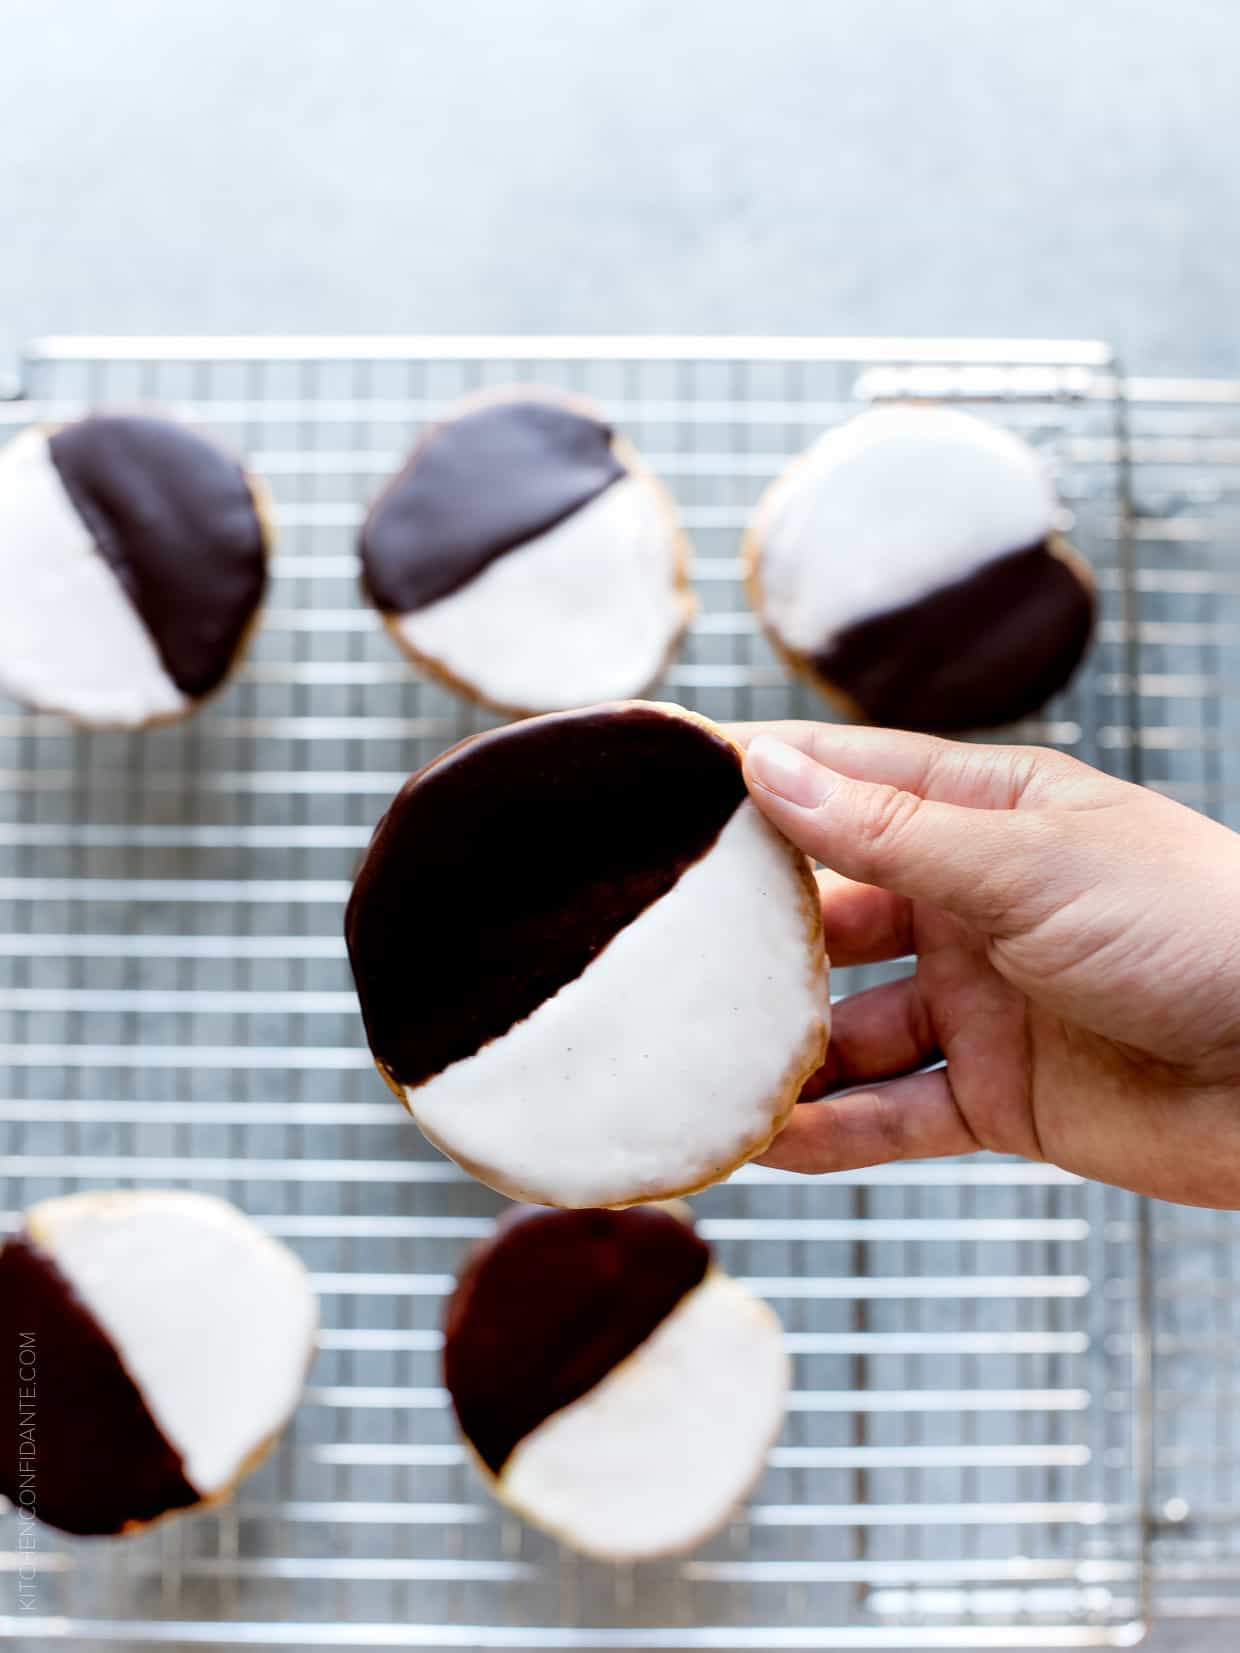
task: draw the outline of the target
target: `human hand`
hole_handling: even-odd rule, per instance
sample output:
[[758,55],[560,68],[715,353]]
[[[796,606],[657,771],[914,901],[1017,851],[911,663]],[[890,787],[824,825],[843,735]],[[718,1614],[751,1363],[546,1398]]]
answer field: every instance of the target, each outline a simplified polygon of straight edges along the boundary
[[[987,1149],[1047,1160],[1075,1173],[1181,1203],[1240,1209],[1240,836],[1164,797],[1109,777],[1057,752],[1027,747],[978,746],[883,730],[794,722],[741,726],[730,731],[747,748],[745,774],[754,801],[777,827],[830,870],[819,875],[827,952],[838,966],[917,955],[914,975],[855,995],[835,1006],[829,1057],[763,1162],[795,1171],[820,1172]],[[946,1068],[914,1072],[942,1056]]]

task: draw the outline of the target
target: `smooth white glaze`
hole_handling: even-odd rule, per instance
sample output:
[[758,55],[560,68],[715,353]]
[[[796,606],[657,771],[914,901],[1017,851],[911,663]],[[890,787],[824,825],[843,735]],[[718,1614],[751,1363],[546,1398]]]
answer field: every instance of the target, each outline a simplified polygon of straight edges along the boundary
[[788,1065],[829,1015],[826,972],[814,966],[803,890],[782,842],[750,801],[743,801],[708,852],[686,870],[673,888],[615,936],[584,971],[507,1032],[406,1093],[411,1112],[436,1143],[485,1180],[533,1201],[562,1206],[620,1205],[703,1184],[735,1165],[772,1126],[786,1095]]
[[148,629],[98,549],[55,469],[45,432],[31,428],[0,450],[0,692],[42,709],[58,711],[86,725],[127,728],[183,713],[189,703],[166,671]]
[[755,1481],[783,1420],[790,1372],[779,1323],[770,1308],[729,1277],[714,1271],[682,1300],[645,1342],[583,1397],[551,1416],[518,1445],[502,1472],[499,1490],[508,1503],[577,1548],[614,1560],[632,1560],[682,1550],[704,1539],[725,1520]]
[[822,651],[839,632],[866,618],[911,603],[1000,556],[1042,542],[1056,525],[1057,505],[1043,462],[1028,444],[1008,432],[966,414],[943,408],[891,407],[869,411],[826,433],[775,487],[761,535],[759,577],[765,617],[786,645],[807,655]]
[[550,711],[635,695],[651,685],[686,617],[686,598],[676,585],[676,536],[658,492],[641,477],[631,476],[618,482],[552,529],[494,560],[473,580],[441,600],[398,619],[398,629],[412,647],[494,702],[523,709]]
[[196,1192],[152,1190],[67,1196],[42,1203],[28,1214],[28,1227],[38,1246],[49,1255],[116,1349],[165,1439],[181,1454],[184,1477],[205,1497],[229,1488],[249,1456],[283,1426],[297,1404],[314,1343],[318,1311],[306,1272],[293,1253],[224,1201]]

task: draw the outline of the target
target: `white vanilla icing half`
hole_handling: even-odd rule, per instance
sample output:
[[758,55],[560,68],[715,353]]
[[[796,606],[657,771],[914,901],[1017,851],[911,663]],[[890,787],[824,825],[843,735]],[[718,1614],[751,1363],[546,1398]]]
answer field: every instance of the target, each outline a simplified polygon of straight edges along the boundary
[[181,1456],[184,1478],[205,1497],[226,1490],[244,1468],[247,1459],[284,1425],[297,1404],[315,1341],[317,1309],[306,1271],[293,1253],[224,1201],[194,1192],[154,1190],[68,1196],[43,1202],[27,1215],[33,1241],[50,1257],[118,1353],[162,1435]]
[[866,618],[912,603],[1001,556],[1042,542],[1055,528],[1057,505],[1042,458],[1027,443],[1003,429],[951,409],[895,406],[867,412],[826,433],[775,487],[761,532],[759,578],[765,618],[786,645],[807,655],[822,651],[837,634]]
[[188,703],[165,669],[150,633],[96,545],[55,469],[45,432],[31,428],[0,450],[0,692],[42,709],[61,712],[87,725],[127,728],[183,713]]
[[397,628],[412,648],[496,703],[532,710],[559,710],[638,694],[653,682],[686,618],[686,596],[677,586],[677,537],[667,509],[655,488],[642,477],[629,475],[548,531],[495,559],[472,580],[440,600],[398,618]]
[[498,1490],[511,1506],[581,1550],[619,1562],[683,1550],[707,1537],[725,1520],[756,1479],[783,1418],[790,1372],[779,1323],[771,1309],[726,1275],[711,1271],[629,1357],[582,1397],[548,1418],[518,1445],[502,1471]]
[[826,972],[813,961],[805,894],[785,845],[750,801],[744,800],[706,853],[684,872],[672,889],[616,934],[582,973],[503,1034],[405,1093],[414,1117],[438,1145],[484,1179],[525,1198],[561,1206],[620,1205],[706,1184],[753,1151],[771,1129],[786,1098],[789,1066],[830,1019]]

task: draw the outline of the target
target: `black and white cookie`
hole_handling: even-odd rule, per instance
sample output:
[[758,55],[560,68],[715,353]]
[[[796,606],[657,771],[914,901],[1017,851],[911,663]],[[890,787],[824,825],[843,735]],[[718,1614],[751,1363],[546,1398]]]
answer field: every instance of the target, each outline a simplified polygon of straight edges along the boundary
[[894,406],[864,413],[826,434],[773,484],[759,505],[745,544],[749,596],[772,640],[788,660],[854,717],[889,726],[946,731],[995,726],[1032,714],[1070,679],[1088,644],[1094,617],[1094,586],[1088,567],[1057,533],[1058,506],[1041,458],[1022,439],[971,416],[938,407]]
[[142,416],[94,415],[60,428],[29,428],[0,451],[0,692],[43,710],[59,712],[85,727],[130,729],[183,717],[222,683],[237,660],[253,624],[265,589],[267,534],[254,483],[238,462],[202,438],[170,420]]
[[666,1209],[639,1207],[623,1211],[554,1211],[525,1208],[509,1215],[466,1263],[445,1316],[444,1379],[462,1433],[493,1490],[508,1506],[579,1551],[624,1563],[680,1552],[701,1543],[724,1523],[758,1478],[784,1415],[790,1370],[779,1323],[771,1308],[712,1265],[709,1246]]
[[824,1056],[829,1008],[818,899],[807,861],[765,821],[746,795],[738,749],[711,724],[677,707],[632,702],[550,715],[474,736],[436,759],[408,781],[380,822],[360,869],[346,914],[346,939],[369,1042],[380,1071],[428,1137],[475,1176],[512,1197],[561,1206],[619,1206],[693,1190],[718,1180],[766,1146]]
[[0,1396],[16,1434],[16,1446],[0,1456],[0,1491],[22,1510],[68,1532],[97,1536],[134,1530],[168,1513],[222,1500],[267,1451],[297,1405],[314,1346],[317,1310],[308,1279],[298,1258],[227,1203],[210,1196],[176,1190],[79,1194],[48,1200],[27,1212],[23,1228],[0,1250],[0,1336],[4,1350]]
[[362,528],[360,547],[364,587],[401,649],[448,684],[501,711],[520,715],[639,695],[661,675],[694,611],[687,577],[689,550],[666,491],[629,447],[584,403],[528,389],[471,399],[421,437],[407,465],[374,504]]

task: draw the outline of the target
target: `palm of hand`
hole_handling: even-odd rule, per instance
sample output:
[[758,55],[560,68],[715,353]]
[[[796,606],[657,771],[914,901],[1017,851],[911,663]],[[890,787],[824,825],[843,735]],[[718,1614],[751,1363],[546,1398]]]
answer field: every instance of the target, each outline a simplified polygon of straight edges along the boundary
[[[1070,1170],[1184,1202],[1209,1205],[1240,1205],[1240,1173],[1217,1148],[1227,1137],[1215,1094],[1148,1050],[1120,1042],[1028,997],[1003,971],[992,944],[947,914],[930,910],[916,916],[918,962],[914,981],[930,1035],[950,1066],[952,1091],[962,1120],[976,1146],[1050,1161]],[[1206,1152],[1183,1152],[1189,1134],[1202,1136]]]

